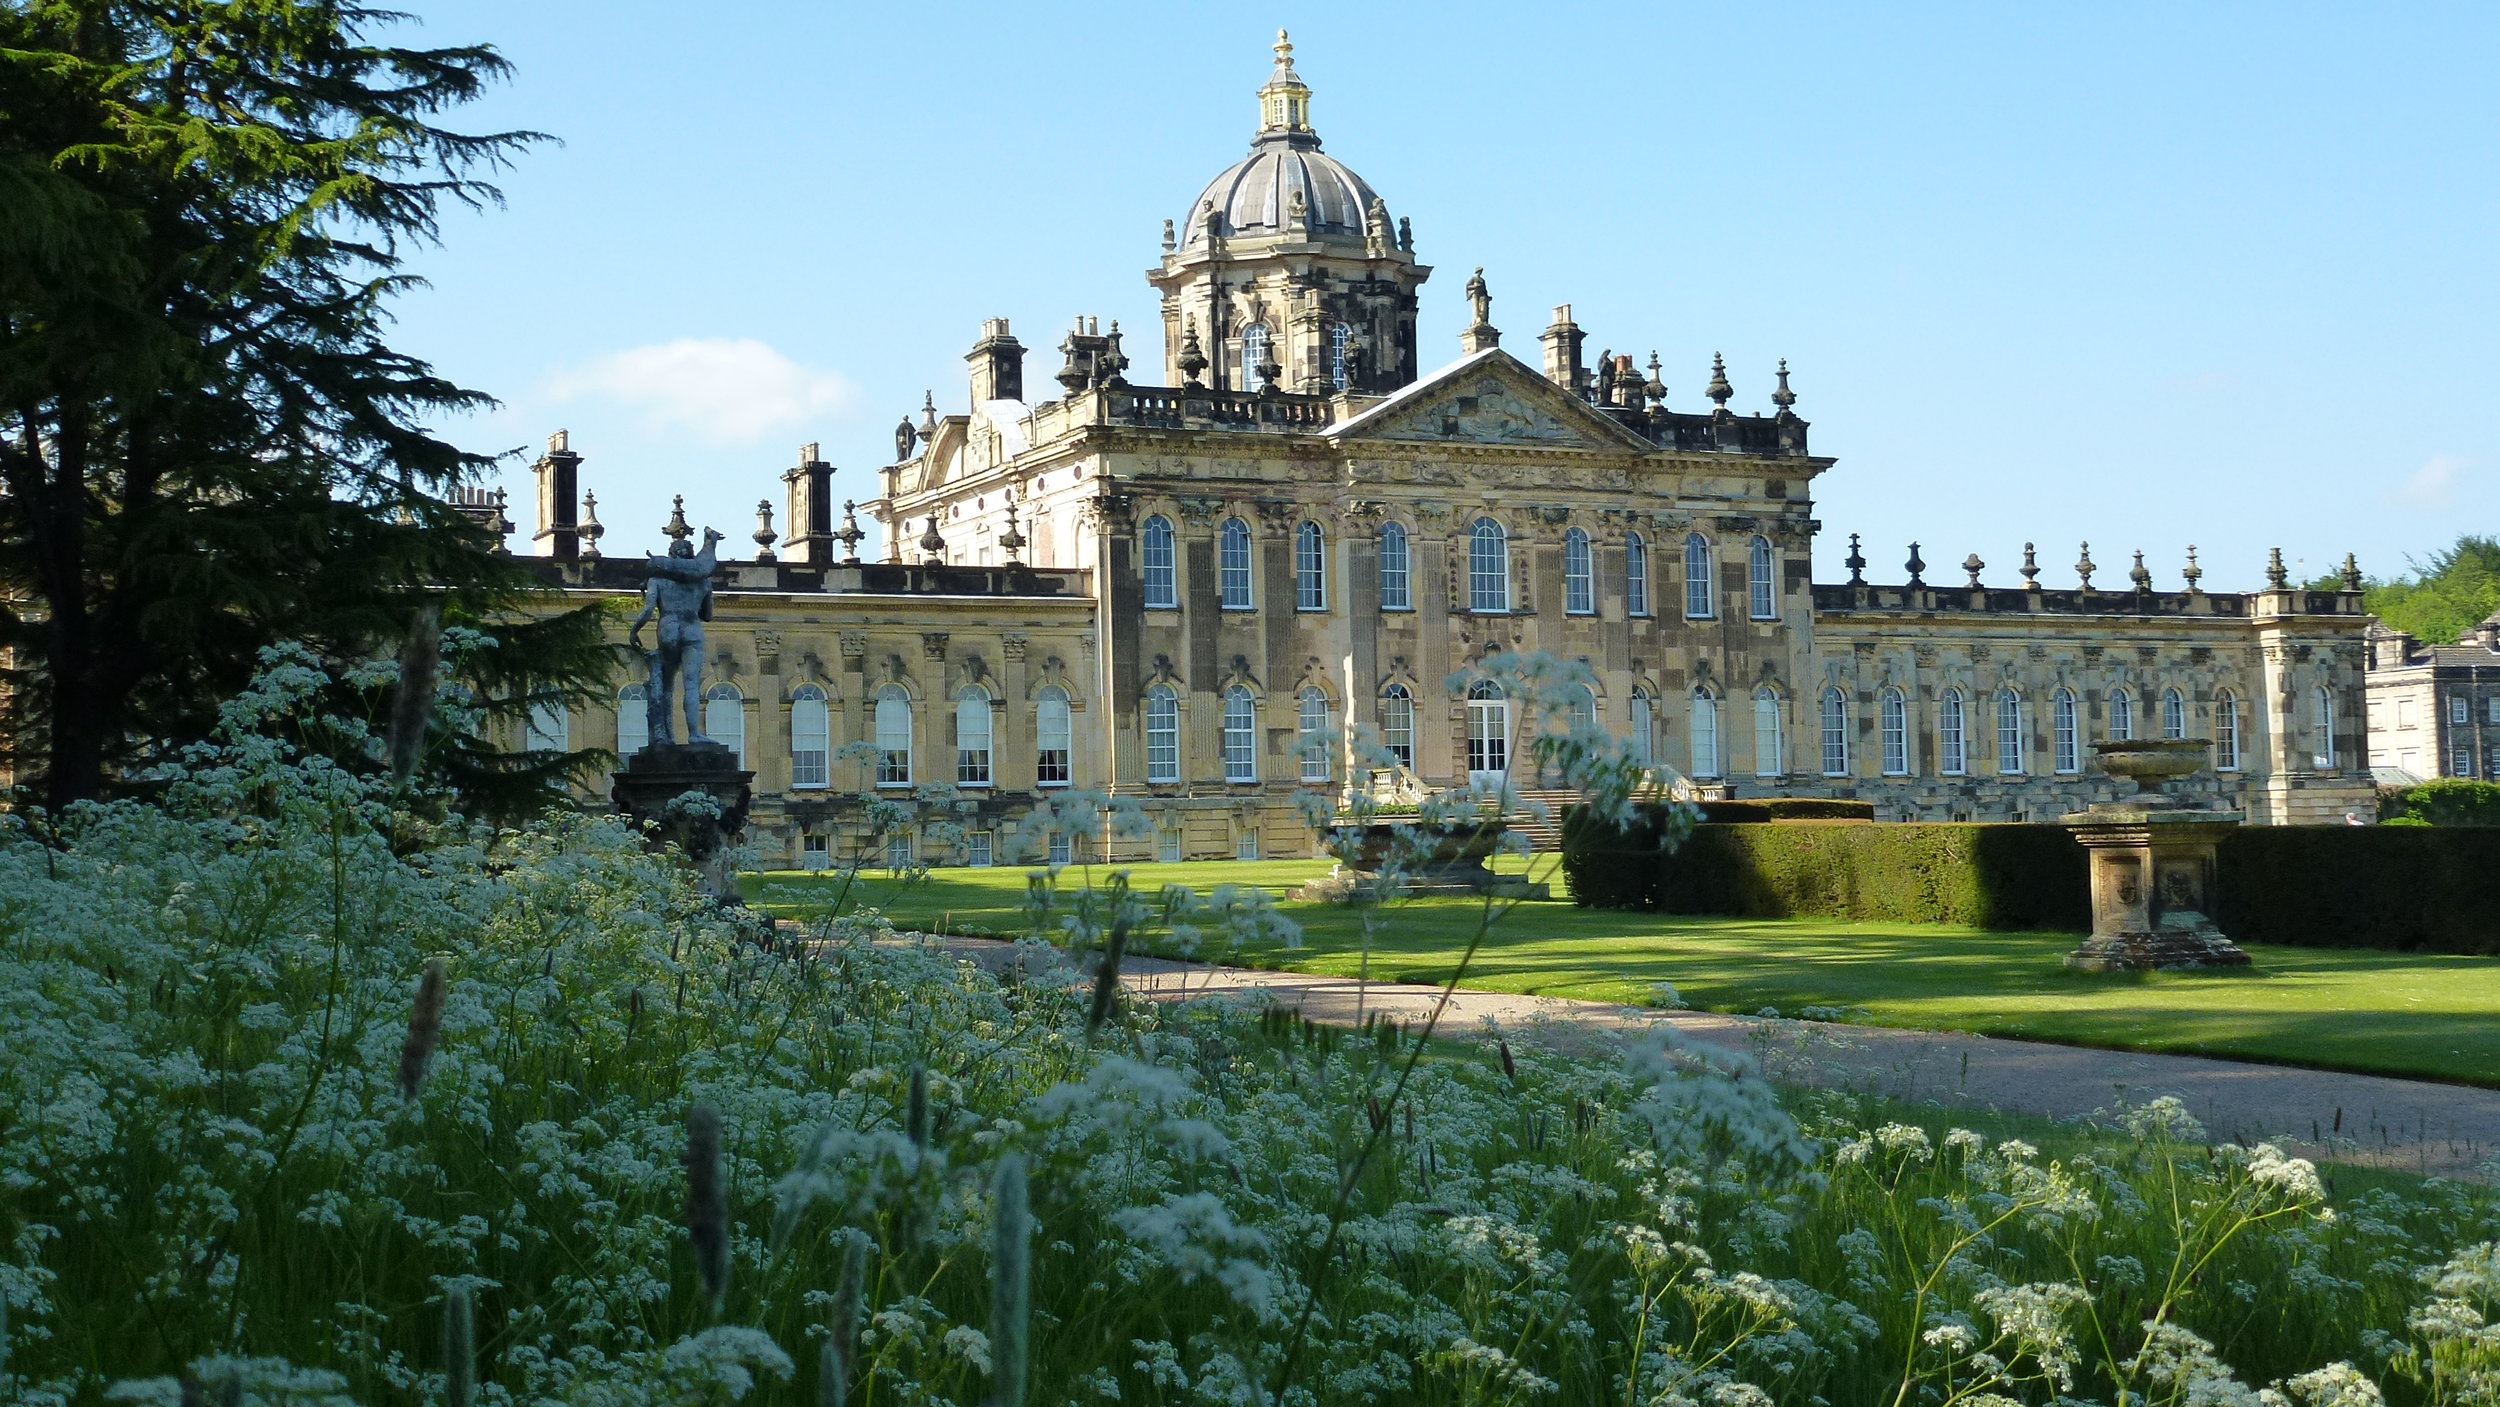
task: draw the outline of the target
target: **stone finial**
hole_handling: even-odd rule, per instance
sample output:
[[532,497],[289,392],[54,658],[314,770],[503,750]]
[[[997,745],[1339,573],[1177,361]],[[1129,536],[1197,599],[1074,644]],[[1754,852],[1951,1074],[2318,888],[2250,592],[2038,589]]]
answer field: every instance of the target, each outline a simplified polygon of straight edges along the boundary
[[1126,366],[1130,364],[1121,347],[1122,335],[1116,318],[1106,338],[1107,348],[1097,362],[1097,369],[1104,386],[1121,387],[1128,385],[1123,374]]
[[1413,250],[1413,240],[1410,217],[1399,217],[1397,222],[1398,234],[1397,244],[1401,252],[1411,254]]
[[2280,591],[2285,589],[2288,581],[2288,573],[2279,547],[2271,547],[2269,551],[2268,565],[2266,569],[2266,579],[2270,590]]
[[773,547],[779,536],[773,527],[772,510],[769,500],[759,500],[757,512],[758,526],[752,536],[758,547],[756,560],[760,563],[777,561]]
[[1789,384],[1789,367],[1784,357],[1778,362],[1777,387],[1770,399],[1781,414],[1790,414],[1797,398]]
[[2038,578],[2041,570],[2037,563],[2035,545],[2028,541],[2024,544],[2022,565],[2019,571],[2024,580],[2026,591],[2035,591],[2039,589]]
[[1912,587],[1920,587],[1924,585],[1922,573],[1926,565],[1921,556],[1919,543],[1913,542],[1910,546],[1910,555],[1905,565],[1908,572],[1908,585]]
[[924,404],[922,408],[922,424],[919,430],[919,436],[924,442],[933,439],[937,426],[937,418],[934,406],[933,391],[924,390]]
[[582,544],[581,556],[583,560],[595,562],[600,559],[599,539],[604,535],[605,528],[596,517],[596,495],[586,492],[584,496],[583,513],[578,529]]
[[2193,543],[2187,546],[2187,561],[2181,573],[2188,591],[2192,593],[2198,591],[2202,572],[2197,560],[2197,548]]
[[945,541],[939,530],[937,516],[933,514],[927,518],[927,527],[919,541],[926,565],[942,565],[945,561]]
[[2133,554],[2133,565],[2129,572],[2129,578],[2138,592],[2150,592],[2153,575],[2144,564],[2142,550],[2135,550]]
[[2363,579],[2354,554],[2347,552],[2340,570],[2340,583],[2342,591],[2355,592],[2363,590]]
[[1668,389],[1661,379],[1661,362],[1657,352],[1654,348],[1647,363],[1649,377],[1642,390],[1652,409],[1663,410]]
[[1851,575],[1848,584],[1852,586],[1865,586],[1863,570],[1867,563],[1862,554],[1859,534],[1853,532],[1850,536],[1850,552],[1842,564],[1849,569]]
[[1162,248],[1167,254],[1173,252],[1177,246],[1176,240],[1175,221],[1170,218],[1165,218],[1162,222]]
[[1021,565],[1021,551],[1028,544],[1018,527],[1017,513],[1014,501],[1011,496],[1006,502],[1006,529],[997,542],[1006,555],[1008,565]]
[[2086,592],[2091,590],[2091,575],[2096,569],[2096,565],[2090,557],[2088,540],[2081,544],[2081,552],[2075,566],[2080,582],[2080,589]]
[[684,540],[692,535],[692,530],[683,512],[683,499],[681,494],[673,497],[673,506],[671,516],[662,530],[673,542]]
[[1184,334],[1180,352],[1176,365],[1182,375],[1184,388],[1203,389],[1202,374],[1210,363],[1204,352],[1195,324],[1194,315],[1185,320]]
[[1718,411],[1724,411],[1733,394],[1733,389],[1727,379],[1722,355],[1714,352],[1712,377],[1706,389],[1705,395],[1716,404]]
[[845,551],[844,562],[854,564],[859,562],[857,545],[867,535],[859,526],[856,517],[856,505],[854,501],[845,501],[843,527],[830,535],[843,544]]
[[1981,574],[1986,564],[1975,552],[1969,554],[1961,565],[1968,577],[1967,585],[1970,589],[1977,590],[1982,588]]

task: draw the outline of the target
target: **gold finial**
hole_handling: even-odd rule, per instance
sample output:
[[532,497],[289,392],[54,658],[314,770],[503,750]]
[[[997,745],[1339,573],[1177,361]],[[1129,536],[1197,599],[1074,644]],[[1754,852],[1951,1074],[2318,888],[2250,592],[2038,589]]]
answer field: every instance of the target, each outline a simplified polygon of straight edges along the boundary
[[1281,27],[1277,32],[1277,39],[1273,49],[1278,67],[1283,68],[1290,68],[1290,57],[1294,47],[1289,40],[1287,30]]

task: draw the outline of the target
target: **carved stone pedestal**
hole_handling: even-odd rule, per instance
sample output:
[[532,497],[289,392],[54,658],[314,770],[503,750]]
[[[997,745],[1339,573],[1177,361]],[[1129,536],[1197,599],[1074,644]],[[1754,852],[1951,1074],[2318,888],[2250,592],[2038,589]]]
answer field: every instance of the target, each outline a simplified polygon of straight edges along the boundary
[[2061,818],[2088,852],[2093,934],[2064,960],[2068,965],[2095,971],[2246,965],[2251,960],[2208,917],[2215,877],[2217,844],[2241,822],[2241,813],[2174,809],[2117,801]]
[[731,892],[726,867],[726,848],[742,831],[752,799],[752,772],[740,768],[736,754],[719,742],[687,744],[654,743],[631,756],[616,777],[611,797],[618,810],[643,826],[649,843],[656,848],[674,844],[703,871],[705,891],[720,897]]

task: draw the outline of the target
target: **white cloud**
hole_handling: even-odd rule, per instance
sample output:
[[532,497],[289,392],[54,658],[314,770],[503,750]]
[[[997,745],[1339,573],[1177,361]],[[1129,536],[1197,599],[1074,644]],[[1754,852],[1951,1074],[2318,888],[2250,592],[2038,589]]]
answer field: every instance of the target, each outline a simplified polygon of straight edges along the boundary
[[621,350],[551,375],[545,393],[555,401],[595,398],[624,402],[655,429],[682,428],[708,441],[749,444],[769,433],[808,421],[845,417],[857,401],[854,385],[838,374],[801,365],[763,341],[739,338],[689,338]]
[[2444,454],[2433,456],[2392,491],[2398,501],[2425,508],[2441,508],[2452,505],[2466,473],[2476,465],[2470,457]]

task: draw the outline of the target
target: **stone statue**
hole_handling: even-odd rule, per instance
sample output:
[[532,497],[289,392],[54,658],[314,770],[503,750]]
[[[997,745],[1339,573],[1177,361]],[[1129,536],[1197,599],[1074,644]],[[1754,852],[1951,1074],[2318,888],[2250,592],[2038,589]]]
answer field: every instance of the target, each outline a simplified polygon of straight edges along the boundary
[[1490,299],[1482,268],[1478,267],[1464,286],[1464,291],[1471,308],[1474,326],[1489,326]]
[[898,424],[894,432],[896,453],[894,462],[902,463],[911,457],[917,433],[906,415]]
[[684,537],[673,541],[666,556],[648,555],[643,606],[629,628],[629,646],[641,651],[640,631],[646,621],[658,618],[658,647],[648,652],[648,732],[652,744],[673,744],[677,741],[668,709],[672,683],[681,694],[688,744],[712,743],[701,731],[702,681],[705,642],[703,623],[712,617],[712,579],[717,567],[716,546],[724,535],[707,527],[699,554]]

